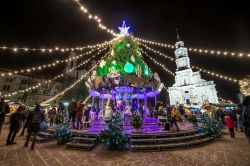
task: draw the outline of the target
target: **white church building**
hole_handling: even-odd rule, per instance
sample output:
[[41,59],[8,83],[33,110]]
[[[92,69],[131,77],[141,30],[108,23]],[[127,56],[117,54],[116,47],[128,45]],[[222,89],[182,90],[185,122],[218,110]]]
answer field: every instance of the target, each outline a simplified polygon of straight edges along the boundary
[[190,60],[188,56],[188,53],[187,48],[184,47],[184,42],[182,41],[178,41],[175,45],[176,49],[174,53],[175,53],[175,56],[176,60],[175,60],[177,67],[175,78],[175,84],[171,87],[168,88],[169,96],[171,105],[182,104],[185,106],[189,106],[197,108],[199,108],[203,105],[206,100],[210,103],[218,103],[217,91],[216,90],[215,86],[216,86],[213,81],[207,81],[201,78],[199,71],[193,72],[191,67],[190,64]]

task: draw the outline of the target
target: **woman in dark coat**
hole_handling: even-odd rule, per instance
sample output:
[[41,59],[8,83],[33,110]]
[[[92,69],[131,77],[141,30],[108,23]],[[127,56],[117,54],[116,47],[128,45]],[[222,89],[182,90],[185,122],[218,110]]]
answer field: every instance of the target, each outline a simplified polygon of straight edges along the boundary
[[243,123],[245,133],[249,141],[250,144],[250,96],[246,96],[242,104],[243,106],[242,121],[243,119],[242,125]]
[[19,106],[16,112],[11,115],[10,120],[10,127],[9,129],[10,131],[7,138],[6,145],[10,145],[15,144],[14,139],[15,141],[15,137],[21,127],[23,119],[25,118],[23,112],[25,108],[23,106]]

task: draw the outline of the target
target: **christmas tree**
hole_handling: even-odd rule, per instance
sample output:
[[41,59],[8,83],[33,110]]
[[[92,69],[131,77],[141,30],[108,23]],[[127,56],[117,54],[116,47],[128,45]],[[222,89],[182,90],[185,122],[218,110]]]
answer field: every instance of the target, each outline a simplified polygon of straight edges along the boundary
[[125,75],[135,75],[139,77],[143,77],[148,78],[150,77],[150,73],[148,68],[142,58],[141,53],[139,46],[139,43],[130,35],[122,35],[112,41],[110,45],[110,50],[108,55],[109,55],[105,60],[101,61],[100,65],[97,68],[97,76],[105,76],[109,74],[113,71],[119,71],[120,74]]
[[115,113],[111,118],[105,121],[107,128],[107,129],[102,130],[100,134],[100,138],[107,146],[108,144],[109,149],[125,149],[128,144],[128,136],[124,134],[123,128],[123,124],[122,119],[119,113]]

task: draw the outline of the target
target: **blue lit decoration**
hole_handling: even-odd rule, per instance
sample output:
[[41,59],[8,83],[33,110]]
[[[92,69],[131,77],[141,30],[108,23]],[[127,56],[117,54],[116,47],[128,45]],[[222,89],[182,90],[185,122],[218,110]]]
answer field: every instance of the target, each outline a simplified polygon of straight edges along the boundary
[[67,125],[59,125],[56,130],[56,131],[55,135],[58,140],[60,139],[67,138],[71,137],[71,133]]
[[119,93],[118,98],[119,100],[123,100],[123,95]]
[[119,27],[120,33],[120,35],[129,35],[128,29],[129,31],[130,27],[127,27],[125,21],[123,21],[122,27]]
[[40,131],[44,131],[48,129],[48,122],[45,120],[41,122],[40,125]]
[[135,67],[134,66],[134,65],[128,62],[127,62],[125,66],[124,67],[125,72],[130,73],[132,73],[133,72]]
[[149,75],[149,71],[146,67],[144,70],[144,75],[147,75],[145,76]]
[[201,125],[201,129],[207,133],[208,133],[208,136],[215,137],[219,137],[221,135],[223,127],[223,125],[220,121],[216,119],[214,115],[213,114],[211,118],[208,114],[203,114],[197,119],[199,119],[198,121]]
[[100,137],[101,141],[105,143],[108,147],[108,148],[113,150],[118,149],[124,149],[128,148],[129,142],[129,137],[124,132],[123,126],[123,122],[122,118],[119,113],[114,113],[114,114],[111,118],[106,120],[105,123],[107,127],[107,129],[102,130],[100,134]]
[[127,94],[127,100],[131,100],[132,97],[131,94]]

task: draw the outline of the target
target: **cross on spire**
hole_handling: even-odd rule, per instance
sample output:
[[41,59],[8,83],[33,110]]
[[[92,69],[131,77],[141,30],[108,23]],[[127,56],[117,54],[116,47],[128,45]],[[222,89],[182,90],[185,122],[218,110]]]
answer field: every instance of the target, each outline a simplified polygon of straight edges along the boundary
[[122,27],[119,27],[120,33],[120,35],[129,35],[128,31],[130,28],[131,27],[127,27],[125,21],[123,21]]

